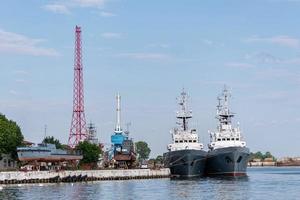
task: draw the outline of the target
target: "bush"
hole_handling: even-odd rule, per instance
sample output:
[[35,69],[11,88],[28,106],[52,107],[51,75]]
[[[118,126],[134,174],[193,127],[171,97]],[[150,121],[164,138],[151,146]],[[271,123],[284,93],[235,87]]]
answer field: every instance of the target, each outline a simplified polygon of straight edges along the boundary
[[82,152],[83,158],[80,162],[80,164],[96,163],[98,161],[99,157],[99,156],[102,152],[99,146],[95,144],[90,143],[87,141],[82,141],[84,142],[80,142],[76,147],[76,150],[78,150]]

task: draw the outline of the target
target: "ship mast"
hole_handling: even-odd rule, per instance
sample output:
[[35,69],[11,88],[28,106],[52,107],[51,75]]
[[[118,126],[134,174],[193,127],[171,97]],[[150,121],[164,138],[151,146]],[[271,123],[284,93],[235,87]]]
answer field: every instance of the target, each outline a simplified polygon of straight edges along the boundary
[[178,103],[180,107],[179,111],[177,111],[177,116],[175,117],[180,120],[179,124],[180,124],[183,131],[189,130],[188,129],[188,121],[186,121],[190,118],[192,118],[192,111],[188,110],[187,103],[188,97],[187,93],[183,89],[181,93],[181,95],[179,99],[179,103]]
[[[224,86],[223,93],[222,92],[222,97],[218,97],[217,114],[216,118],[219,120],[221,126],[222,125],[231,125],[231,120],[234,116],[234,113],[230,112],[229,107],[229,100],[230,94],[226,86]],[[223,99],[223,103],[222,101]]]
[[116,122],[115,133],[122,133],[121,124],[121,108],[120,103],[121,97],[119,93],[118,93],[116,97],[117,103],[116,114],[117,112],[116,118]]

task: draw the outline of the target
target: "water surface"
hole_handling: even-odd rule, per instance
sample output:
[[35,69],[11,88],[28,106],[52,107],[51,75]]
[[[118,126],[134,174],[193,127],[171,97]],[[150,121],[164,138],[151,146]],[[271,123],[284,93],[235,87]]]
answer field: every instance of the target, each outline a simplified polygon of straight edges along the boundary
[[293,167],[275,168],[248,168],[248,177],[240,178],[204,178],[189,180],[152,179],[148,180],[105,181],[82,183],[38,184],[31,184],[3,186],[0,190],[0,199],[40,199],[51,200],[56,199],[73,200],[90,199],[88,200],[99,199],[135,199],[149,199],[153,200],[158,199],[168,200],[187,199],[230,200],[265,199],[280,200],[284,199],[289,200],[296,199],[300,199],[300,168]]

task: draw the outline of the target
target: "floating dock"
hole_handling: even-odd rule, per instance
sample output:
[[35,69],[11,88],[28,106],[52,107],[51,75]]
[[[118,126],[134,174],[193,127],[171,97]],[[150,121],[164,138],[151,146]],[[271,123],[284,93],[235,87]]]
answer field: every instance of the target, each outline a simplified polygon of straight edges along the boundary
[[79,182],[107,180],[118,180],[141,179],[166,178],[170,177],[170,170],[167,168],[163,168],[155,170],[145,169],[137,169],[115,170],[87,170],[65,171],[54,172],[48,171],[31,171],[25,172],[21,171],[9,172],[0,172],[0,184],[14,184],[37,183],[48,183],[71,182]]

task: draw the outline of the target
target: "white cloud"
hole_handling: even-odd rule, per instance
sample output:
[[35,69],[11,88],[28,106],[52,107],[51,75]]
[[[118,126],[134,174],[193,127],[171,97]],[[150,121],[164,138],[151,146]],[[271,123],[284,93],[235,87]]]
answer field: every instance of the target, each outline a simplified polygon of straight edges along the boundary
[[247,54],[245,55],[245,59],[252,61],[263,63],[278,63],[282,62],[282,60],[271,54],[266,52],[256,52],[258,53]]
[[14,70],[13,73],[16,74],[28,75],[29,73],[27,71],[23,70]]
[[71,13],[69,9],[68,9],[66,5],[60,4],[49,4],[42,7],[44,8],[44,9],[55,13],[64,14],[69,14]]
[[215,41],[207,39],[202,39],[200,42],[205,45],[212,47],[224,47],[225,45],[226,44]]
[[116,14],[109,12],[102,11],[101,13],[100,11],[100,15],[103,17],[112,17],[116,16]]
[[106,0],[72,0],[72,2],[79,6],[84,7],[101,7],[108,1]]
[[269,53],[265,52],[256,52],[258,53],[247,54],[245,55],[245,59],[252,62],[255,62],[269,64],[287,64],[292,65],[294,64],[299,65],[300,63],[300,59],[299,57],[289,58],[279,58]]
[[290,47],[292,48],[296,48],[300,47],[300,40],[298,38],[294,38],[289,36],[286,36],[282,35],[283,36],[264,37],[254,36],[247,39],[245,40],[248,42],[261,42],[275,44],[282,46]]
[[56,50],[49,48],[39,47],[38,45],[44,41],[43,39],[35,39],[19,34],[11,32],[8,32],[0,29],[0,52],[13,53],[24,54],[28,55],[41,56],[58,56],[59,54]]
[[102,33],[101,35],[103,38],[110,39],[118,39],[122,37],[122,34],[121,33],[107,32],[106,33]]
[[242,69],[246,69],[253,68],[254,66],[254,65],[246,63],[234,62],[228,62],[230,63],[226,63],[225,66],[237,68]]
[[144,60],[163,60],[170,59],[170,56],[165,54],[153,53],[121,53],[123,54],[119,54],[119,56],[124,57],[135,59]]
[[205,44],[209,45],[213,45],[215,43],[212,41],[207,39],[203,39],[202,42]]
[[20,83],[25,83],[28,82],[24,79],[16,79],[15,82]]
[[10,90],[9,93],[13,95],[18,95],[19,93],[18,92],[14,90]]
[[164,48],[168,48],[171,46],[169,44],[159,43],[152,43],[154,44],[150,44],[145,47],[154,48],[161,48],[166,49]]
[[[52,0],[53,3],[47,4],[41,7],[44,9],[55,13],[64,14],[70,14],[72,9],[77,8],[75,7],[90,8],[101,8],[110,0],[56,0]],[[100,13],[101,16],[106,17],[110,17],[115,16],[115,14],[108,12],[104,12],[104,11]]]

